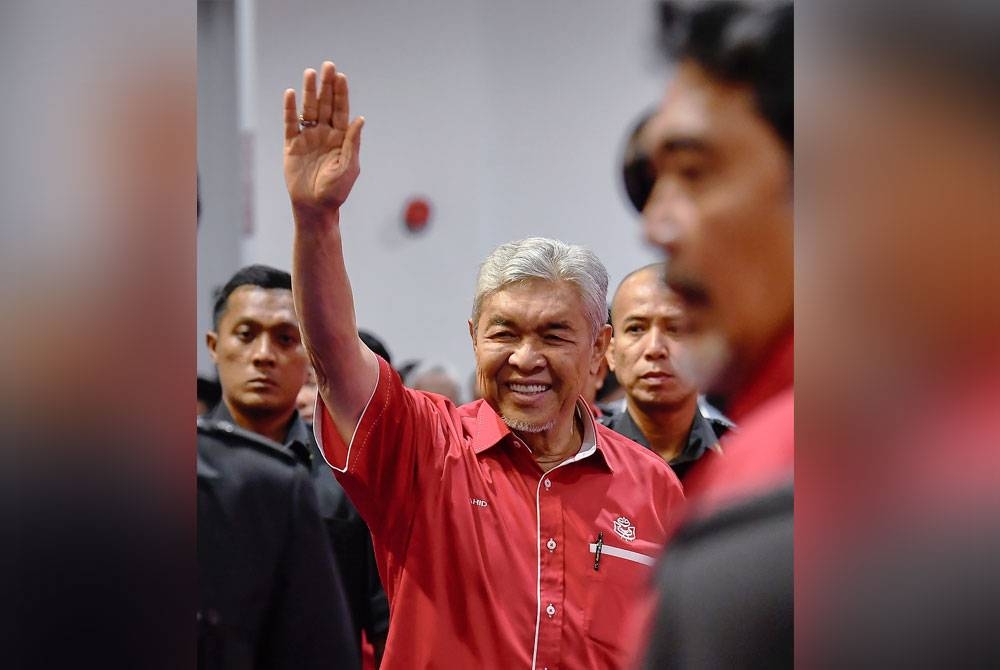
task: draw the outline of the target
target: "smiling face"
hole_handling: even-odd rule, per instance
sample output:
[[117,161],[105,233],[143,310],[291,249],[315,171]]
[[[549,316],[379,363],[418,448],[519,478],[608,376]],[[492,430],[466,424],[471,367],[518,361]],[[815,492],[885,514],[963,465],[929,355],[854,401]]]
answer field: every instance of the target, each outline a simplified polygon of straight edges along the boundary
[[522,433],[562,435],[572,426],[576,402],[591,374],[596,373],[608,341],[609,331],[605,326],[595,337],[584,315],[584,306],[577,288],[573,283],[532,279],[507,286],[484,299],[477,324],[469,321],[477,363],[478,381],[486,402],[497,411],[511,428]]
[[218,331],[207,333],[207,343],[218,369],[224,402],[237,419],[243,416],[271,417],[285,413],[290,414],[295,408],[297,395],[306,378],[308,362],[301,338],[290,291],[286,289],[266,289],[255,286],[241,286],[230,294],[218,325]]
[[629,403],[638,405],[651,412],[687,405],[696,394],[696,389],[679,376],[674,366],[674,361],[683,345],[679,331],[682,312],[678,297],[664,285],[661,266],[655,266],[638,271],[624,280],[615,295],[612,306],[613,337],[607,353],[607,359],[619,382],[626,390]]
[[767,356],[771,346],[793,326],[793,211],[791,155],[771,126],[759,114],[751,88],[717,80],[691,61],[681,63],[659,110],[644,129],[642,141],[657,178],[643,213],[647,238],[667,252],[667,284],[682,298],[692,357],[707,359],[691,361],[691,366],[702,371],[710,391],[729,393],[736,390]]

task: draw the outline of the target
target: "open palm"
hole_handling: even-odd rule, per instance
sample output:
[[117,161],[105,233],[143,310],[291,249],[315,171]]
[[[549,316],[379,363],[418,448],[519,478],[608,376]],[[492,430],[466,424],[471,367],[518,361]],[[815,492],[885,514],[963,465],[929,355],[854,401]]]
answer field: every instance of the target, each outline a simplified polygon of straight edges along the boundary
[[349,123],[349,96],[346,75],[337,72],[333,63],[328,61],[323,63],[320,88],[317,95],[317,72],[307,68],[303,77],[302,127],[300,121],[294,89],[286,89],[284,97],[284,119],[285,131],[284,168],[286,183],[292,203],[297,207],[322,210],[336,209],[345,201],[360,171],[359,159],[360,133],[364,120],[360,117]]

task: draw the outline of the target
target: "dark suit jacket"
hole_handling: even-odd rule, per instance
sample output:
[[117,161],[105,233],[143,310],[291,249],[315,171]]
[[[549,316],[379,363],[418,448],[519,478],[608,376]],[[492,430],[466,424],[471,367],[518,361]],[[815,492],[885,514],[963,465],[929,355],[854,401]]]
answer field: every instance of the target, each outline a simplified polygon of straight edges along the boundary
[[[309,471],[318,501],[320,514],[327,531],[340,574],[354,630],[356,645],[360,651],[361,630],[365,632],[370,642],[384,639],[388,629],[388,601],[382,586],[375,561],[370,531],[328,466],[309,426],[295,413],[288,428],[284,445],[285,450],[299,458]],[[205,418],[233,423],[233,418],[221,401]]]
[[200,668],[359,668],[359,659],[340,579],[319,511],[309,473],[282,446],[228,423],[198,419],[197,479],[198,483],[199,659]]
[[[693,465],[711,451],[721,451],[718,442],[734,425],[714,412],[714,407],[712,413],[704,412],[700,406],[694,413],[685,448],[669,464],[682,483]],[[613,415],[601,418],[601,423],[647,448],[651,448],[647,439],[637,425],[626,407]]]

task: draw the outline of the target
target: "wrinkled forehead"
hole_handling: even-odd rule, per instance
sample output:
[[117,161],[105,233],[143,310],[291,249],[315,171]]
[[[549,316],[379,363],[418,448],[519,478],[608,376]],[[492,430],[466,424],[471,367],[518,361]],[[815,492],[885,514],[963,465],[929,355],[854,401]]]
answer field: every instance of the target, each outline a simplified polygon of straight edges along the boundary
[[488,322],[501,320],[518,321],[541,321],[554,320],[587,322],[581,288],[576,283],[566,280],[552,280],[533,278],[510,283],[487,295],[482,300],[480,312],[480,325],[484,325]]

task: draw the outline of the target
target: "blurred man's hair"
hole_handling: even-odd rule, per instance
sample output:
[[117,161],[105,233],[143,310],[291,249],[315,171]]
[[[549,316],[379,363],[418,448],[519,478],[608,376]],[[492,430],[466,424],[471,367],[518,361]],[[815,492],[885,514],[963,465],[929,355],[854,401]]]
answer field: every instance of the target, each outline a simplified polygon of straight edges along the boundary
[[659,5],[660,31],[660,44],[666,57],[676,62],[693,61],[714,77],[729,82],[748,85],[752,88],[760,114],[773,128],[791,154],[793,146],[794,92],[793,77],[793,8],[790,2],[753,2],[730,0],[715,0],[696,4],[668,1]]
[[292,289],[290,273],[265,265],[255,264],[240,269],[232,277],[217,293],[213,311],[213,329],[217,331],[222,314],[226,311],[229,296],[237,289],[242,286],[253,286],[268,289]]

